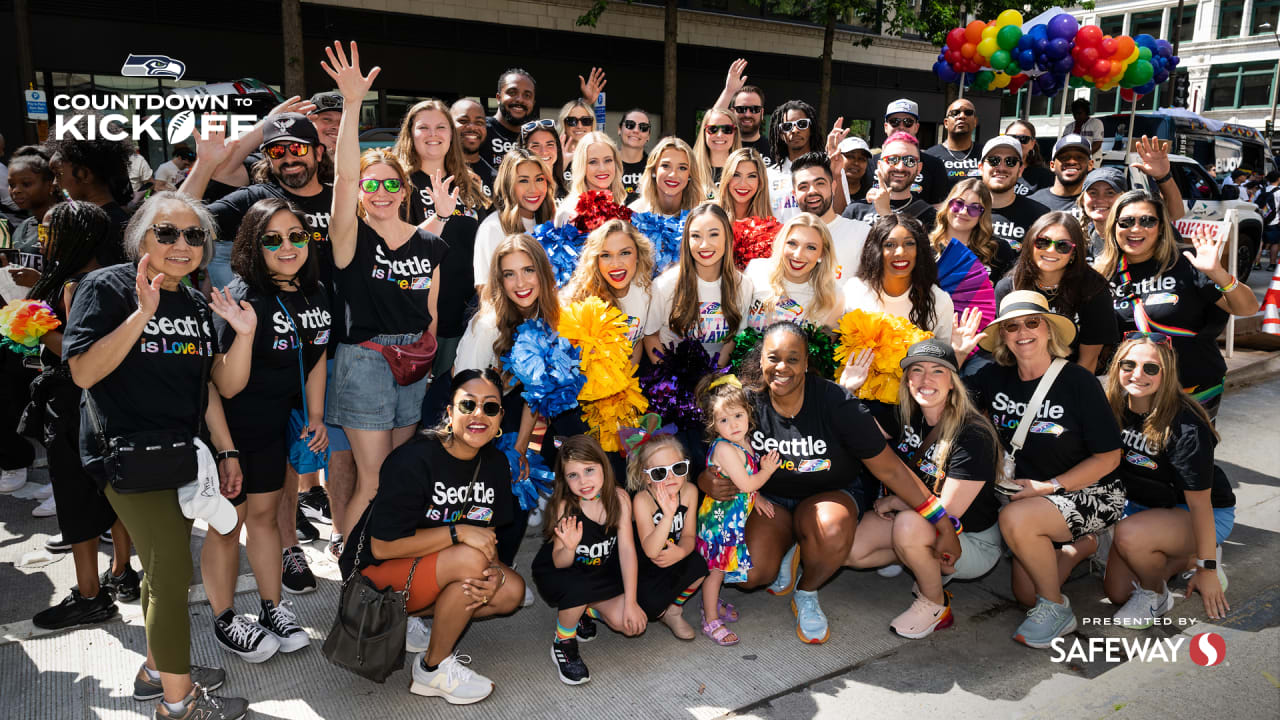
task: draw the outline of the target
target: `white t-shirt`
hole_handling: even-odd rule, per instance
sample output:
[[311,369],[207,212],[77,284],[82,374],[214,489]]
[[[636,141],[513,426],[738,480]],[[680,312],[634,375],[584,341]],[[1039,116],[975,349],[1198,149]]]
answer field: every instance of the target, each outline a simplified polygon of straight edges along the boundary
[[[798,284],[783,280],[783,295],[775,299],[770,279],[778,258],[758,258],[750,261],[745,272],[752,284],[752,300],[748,315],[748,323],[751,328],[762,330],[774,322],[785,320],[797,323],[806,321],[816,324],[823,324],[827,318],[812,318],[808,316],[808,309],[816,293],[810,282]],[[844,305],[843,293],[837,284],[834,308],[838,309]],[[772,305],[773,312],[768,311]]]
[[1075,133],[1081,135],[1086,141],[1090,143],[1103,141],[1104,129],[1102,122],[1099,119],[1091,117],[1084,124],[1082,129],[1077,131],[1074,119],[1065,124],[1059,137],[1068,134]]
[[[856,309],[872,312],[882,312],[909,319],[912,308],[909,291],[899,296],[875,293],[861,280],[855,277],[844,286],[845,297],[844,310],[848,312]],[[934,334],[936,338],[944,342],[949,342],[951,337],[954,311],[953,303],[949,295],[934,284],[933,290],[935,321],[933,327],[921,328]]]
[[627,317],[628,331],[628,338],[635,347],[644,337],[657,331],[660,316],[653,311],[652,295],[650,288],[642,288],[633,283],[628,289],[628,294],[618,299],[619,307]]
[[837,215],[827,226],[831,234],[836,257],[835,276],[838,284],[842,285],[855,275],[860,262],[863,248],[871,226],[866,221],[845,218]]
[[157,168],[154,175],[154,180],[165,182],[172,188],[176,188],[186,178],[186,173],[180,169],[171,160],[164,163]]
[[[506,235],[503,230],[498,212],[493,212],[481,222],[476,233],[473,254],[473,264],[474,284],[478,286],[487,284],[493,259],[497,248]],[[535,226],[533,219],[520,218],[526,232],[530,232]]]
[[769,166],[766,172],[769,186],[773,215],[782,223],[797,215],[800,211],[792,189],[791,163],[790,159],[784,159],[781,163]]
[[499,360],[495,355],[493,349],[494,342],[498,339],[498,330],[496,326],[496,317],[493,313],[481,311],[475,314],[470,320],[457,348],[454,364],[455,372],[470,369],[481,370],[498,366]]
[[[740,275],[737,305],[742,323],[740,328],[729,328],[721,305],[721,282],[697,279],[697,289],[699,308],[699,319],[696,331],[688,336],[700,342],[714,361],[725,342],[732,340],[737,331],[745,327],[753,293],[752,281],[745,275]],[[659,340],[664,346],[676,343],[681,339],[669,326],[679,275],[679,266],[673,266],[655,280],[652,289],[653,303],[651,309],[651,317],[659,335]]]
[[136,192],[140,189],[141,185],[153,177],[152,169],[146,159],[142,157],[139,153],[136,152],[130,155],[128,166],[128,172],[132,190]]

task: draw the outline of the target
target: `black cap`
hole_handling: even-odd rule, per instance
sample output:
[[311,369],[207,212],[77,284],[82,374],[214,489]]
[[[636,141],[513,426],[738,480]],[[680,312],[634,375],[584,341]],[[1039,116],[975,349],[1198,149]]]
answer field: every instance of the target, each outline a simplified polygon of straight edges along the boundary
[[264,123],[262,141],[260,148],[265,148],[273,144],[281,142],[301,142],[313,145],[320,145],[320,140],[317,132],[311,121],[300,113],[288,112],[269,116]]
[[905,369],[911,365],[920,362],[933,362],[947,367],[953,371],[958,372],[958,368],[955,353],[950,345],[935,338],[929,338],[914,344],[909,348],[905,357],[900,363],[900,367]]

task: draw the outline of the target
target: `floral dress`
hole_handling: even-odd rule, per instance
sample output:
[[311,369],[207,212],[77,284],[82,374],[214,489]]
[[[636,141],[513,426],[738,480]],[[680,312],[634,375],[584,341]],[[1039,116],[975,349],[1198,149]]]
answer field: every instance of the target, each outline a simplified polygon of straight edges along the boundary
[[[696,548],[706,561],[708,569],[724,571],[724,583],[744,582],[752,565],[745,538],[745,525],[754,503],[755,493],[740,492],[729,501],[718,501],[708,496],[703,499],[697,515],[698,529]],[[744,465],[749,476],[759,472],[759,459],[752,452],[728,440],[718,438],[708,447],[707,464],[712,465],[715,451],[718,443],[727,443],[741,452],[745,459]]]

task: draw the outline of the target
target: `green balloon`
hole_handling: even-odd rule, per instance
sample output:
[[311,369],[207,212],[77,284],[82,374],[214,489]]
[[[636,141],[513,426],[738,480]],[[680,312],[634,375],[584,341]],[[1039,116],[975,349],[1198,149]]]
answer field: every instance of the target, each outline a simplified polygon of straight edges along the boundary
[[1072,75],[1074,76],[1070,76],[1069,83],[1070,87],[1075,88],[1079,88],[1084,86],[1085,83],[1084,78]]
[[1120,84],[1125,87],[1133,87],[1142,84],[1137,78],[1139,77],[1139,65],[1145,61],[1139,60],[1130,64],[1122,76]]
[[1002,49],[997,51],[990,57],[990,63],[991,67],[997,70],[1004,70],[1011,61],[1011,54],[1006,50]]
[[1140,86],[1146,84],[1153,78],[1154,73],[1154,69],[1150,62],[1141,59],[1133,64],[1137,66],[1134,86]]
[[977,72],[972,87],[978,90],[984,90],[988,89],[990,84],[994,79],[994,72],[987,70]]
[[999,47],[1005,50],[1012,50],[1018,43],[1022,35],[1020,27],[1013,25],[1006,25],[999,30],[996,36]]
[[1139,48],[1139,59],[1144,60],[1150,60],[1152,54],[1150,48],[1144,46]]

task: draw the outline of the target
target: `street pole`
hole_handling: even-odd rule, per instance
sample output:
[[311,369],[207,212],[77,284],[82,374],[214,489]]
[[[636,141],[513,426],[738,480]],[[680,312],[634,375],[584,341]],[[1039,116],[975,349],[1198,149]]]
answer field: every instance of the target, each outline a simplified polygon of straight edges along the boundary
[[[1277,134],[1276,128],[1277,108],[1278,97],[1280,99],[1280,57],[1277,57],[1276,66],[1271,85],[1271,119],[1272,133],[1268,140],[1271,144]],[[1258,29],[1270,29],[1276,41],[1278,49],[1280,47],[1280,28],[1273,27],[1270,23],[1262,23]]]

